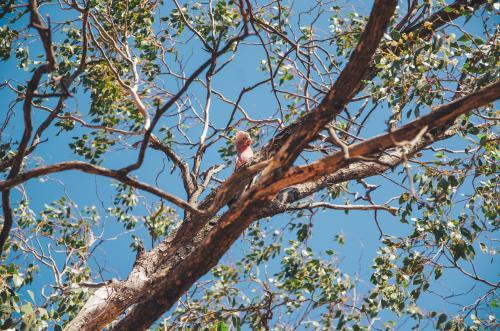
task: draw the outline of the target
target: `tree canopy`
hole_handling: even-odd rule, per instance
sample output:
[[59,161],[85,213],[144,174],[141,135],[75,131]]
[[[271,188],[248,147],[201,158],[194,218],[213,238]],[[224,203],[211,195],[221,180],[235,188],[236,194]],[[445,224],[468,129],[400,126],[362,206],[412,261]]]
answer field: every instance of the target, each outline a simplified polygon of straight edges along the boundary
[[[0,97],[3,102],[0,120],[0,185],[3,215],[0,221],[0,329],[113,330],[175,329],[228,330],[252,329],[383,330],[425,329],[452,330],[491,330],[499,328],[498,263],[499,192],[497,171],[499,113],[495,106],[500,94],[498,1],[490,0],[376,0],[372,1],[288,0],[5,0],[0,3]],[[235,132],[247,131],[253,139],[253,160],[235,170]]]

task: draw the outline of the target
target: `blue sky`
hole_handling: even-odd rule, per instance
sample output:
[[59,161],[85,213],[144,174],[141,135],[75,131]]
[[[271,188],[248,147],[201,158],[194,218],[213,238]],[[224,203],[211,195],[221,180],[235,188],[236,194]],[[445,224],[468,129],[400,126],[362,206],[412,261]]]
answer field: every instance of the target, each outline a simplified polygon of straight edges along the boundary
[[[97,204],[102,218],[96,234],[103,228],[103,238],[117,238],[104,242],[96,251],[96,262],[105,267],[104,278],[124,279],[131,268],[136,254],[130,252],[131,235],[135,234],[141,237],[148,237],[144,227],[140,226],[132,232],[124,233],[124,227],[108,216],[98,200],[106,206],[112,202],[115,192],[109,179],[76,172],[65,172],[53,176],[47,181],[32,180],[25,186],[31,200],[31,207],[36,211],[41,210],[44,205],[59,198],[67,192],[71,199],[81,207]],[[340,268],[351,275],[358,274],[367,283],[372,272],[370,267],[378,249],[381,245],[372,212],[351,212],[347,215],[341,211],[319,211],[314,219],[312,237],[309,241],[316,253],[333,247],[338,253]],[[221,75],[214,80],[214,88],[222,91],[234,101],[242,88],[251,85],[266,75],[258,69],[265,54],[254,46],[241,45],[239,53],[231,64],[226,67]],[[168,176],[170,165],[161,153],[149,149],[146,157],[145,166],[132,174],[146,182],[154,184],[157,173],[167,164],[165,174],[160,177],[158,184],[163,190],[181,197],[185,197],[178,172]],[[58,129],[53,127],[46,131],[43,138],[48,138],[47,142],[41,144],[34,155],[43,159],[46,164],[75,159],[68,146],[68,140],[88,130],[78,129],[69,133],[58,134]],[[265,85],[243,99],[242,104],[255,118],[267,118],[275,112],[275,101],[269,86]],[[371,184],[382,184],[384,189],[375,191],[374,198],[377,203],[382,203],[403,192],[400,187],[380,176],[366,180]],[[379,221],[385,232],[395,235],[406,235],[412,232],[412,227],[400,223],[398,218],[384,212],[379,212]],[[17,68],[15,58],[0,64],[0,81],[13,80],[23,83],[29,79],[30,73]],[[133,162],[137,152],[117,147],[104,159],[103,166],[117,168]],[[469,279],[456,273],[448,278],[445,271],[444,276],[432,285],[431,289],[468,289],[474,284]],[[187,75],[209,56],[194,42],[183,49],[182,54],[190,59],[185,68]],[[498,270],[488,256],[483,255],[478,246],[476,252],[477,256],[476,267],[484,278],[494,281],[498,278]],[[365,136],[383,133],[386,127],[385,122],[389,113],[388,108],[380,107],[377,111],[380,115],[375,116],[364,132]],[[22,131],[22,114],[19,105],[15,110],[12,124],[1,139],[19,139]],[[67,102],[68,109],[76,109],[83,114],[87,114],[90,102],[88,94],[81,92]],[[212,116],[218,126],[225,124],[230,107],[218,101],[214,101]],[[37,294],[43,285],[52,281],[51,270],[42,266],[38,277],[30,288]],[[456,309],[451,305],[445,304],[434,296],[427,295],[420,302],[425,309]],[[236,261],[245,251],[246,245],[239,241],[226,255],[224,261]],[[460,303],[472,303],[485,288],[479,285],[471,292],[454,300]],[[217,150],[218,143],[204,160],[203,169],[222,162]],[[278,230],[289,220],[286,214],[273,218],[268,224]],[[44,13],[49,13],[54,23],[67,18],[53,7],[46,7]],[[13,94],[4,89],[0,93],[4,115],[8,101],[13,100]],[[473,33],[481,30],[480,21],[473,19],[466,26],[467,30]],[[34,127],[48,115],[39,110],[33,110]],[[41,51],[39,43],[31,43],[29,53],[35,55]],[[458,139],[453,139],[439,144],[454,147],[463,143]],[[199,85],[190,91],[201,99],[204,91]],[[345,237],[345,244],[341,246],[334,241],[334,236],[340,234]],[[358,1],[355,7],[366,14],[367,8],[363,1]],[[232,170],[232,165],[218,175],[221,179],[227,177]],[[145,209],[139,206],[134,212],[140,217],[145,214]],[[151,201],[158,200],[146,193],[137,192]],[[178,149],[181,154],[190,155],[194,152],[186,149]],[[13,191],[14,201],[19,200],[19,194]],[[257,42],[249,38],[248,43]],[[193,129],[193,139],[197,139]],[[160,14],[165,16],[167,9]],[[26,24],[26,18],[20,23]],[[401,176],[392,177],[401,180]],[[397,206],[397,200],[392,205]]]

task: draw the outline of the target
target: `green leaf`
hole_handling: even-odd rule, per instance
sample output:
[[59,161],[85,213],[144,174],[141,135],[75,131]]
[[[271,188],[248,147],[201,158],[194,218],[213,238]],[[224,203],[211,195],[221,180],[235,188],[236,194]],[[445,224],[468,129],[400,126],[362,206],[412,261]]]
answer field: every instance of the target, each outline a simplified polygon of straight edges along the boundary
[[217,331],[229,331],[229,327],[225,322],[221,321],[219,323],[218,321],[217,327]]
[[473,39],[467,34],[465,34],[461,36],[458,40],[458,41],[463,42],[469,42]]
[[442,268],[440,267],[436,267],[434,271],[435,276],[434,277],[436,280],[440,278],[442,275]]

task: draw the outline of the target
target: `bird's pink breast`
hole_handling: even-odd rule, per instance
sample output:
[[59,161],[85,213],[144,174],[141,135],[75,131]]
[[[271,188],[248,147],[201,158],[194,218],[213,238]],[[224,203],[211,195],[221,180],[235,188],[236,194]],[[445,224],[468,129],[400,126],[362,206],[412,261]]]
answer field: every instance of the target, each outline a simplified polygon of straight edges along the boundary
[[240,167],[252,159],[254,155],[253,150],[249,147],[246,148],[246,149],[241,152],[238,153],[236,164],[236,168],[238,168]]

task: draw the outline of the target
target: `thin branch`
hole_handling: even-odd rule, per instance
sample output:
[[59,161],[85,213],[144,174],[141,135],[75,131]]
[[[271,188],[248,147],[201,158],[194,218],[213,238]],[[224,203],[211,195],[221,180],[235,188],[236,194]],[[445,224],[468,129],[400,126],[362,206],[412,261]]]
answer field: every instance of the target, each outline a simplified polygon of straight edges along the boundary
[[232,47],[233,43],[237,43],[250,35],[245,33],[228,40],[225,46],[214,54],[211,58],[207,60],[194,71],[177,93],[177,94],[170,98],[156,113],[151,123],[151,125],[145,132],[143,141],[140,148],[139,154],[135,163],[121,169],[122,172],[127,173],[137,169],[142,165],[145,155],[147,144],[154,129],[161,117],[171,106],[177,102],[180,97],[184,94],[195,79],[212,64],[213,56],[218,57],[229,51]]
[[205,214],[204,213],[185,201],[175,196],[165,192],[158,188],[132,178],[119,171],[112,170],[88,163],[77,161],[68,161],[46,166],[39,167],[23,173],[19,174],[15,177],[4,181],[0,181],[0,190],[7,190],[31,179],[50,174],[71,170],[78,170],[87,173],[112,178],[132,187],[146,191],[173,203],[187,211],[199,215]]
[[293,205],[286,207],[286,210],[300,210],[307,209],[309,210],[317,208],[321,208],[339,210],[361,210],[365,211],[372,210],[384,210],[390,213],[395,216],[397,216],[398,208],[393,207],[386,205],[357,205],[347,204],[343,205],[339,204],[333,204],[326,202],[308,202],[304,203]]
[[[9,179],[15,178],[21,169],[23,161],[33,129],[31,109],[32,101],[34,97],[40,81],[43,75],[52,71],[56,68],[56,61],[52,44],[52,37],[50,27],[46,27],[42,21],[36,0],[30,0],[30,26],[36,28],[42,41],[45,52],[47,63],[41,65],[35,69],[31,79],[28,83],[26,91],[26,96],[23,105],[23,111],[24,129],[20,144],[12,163],[11,169],[7,177]],[[9,204],[10,202],[10,193],[7,188],[2,191],[2,202],[4,213],[4,222],[0,236],[0,257],[2,252],[13,222],[12,215]]]

